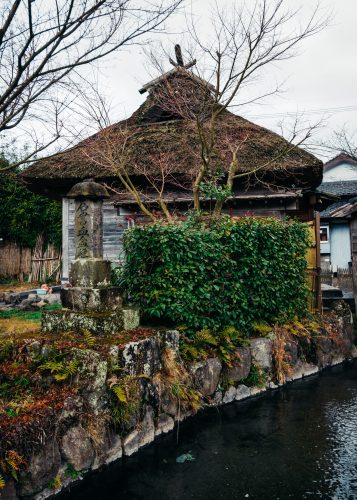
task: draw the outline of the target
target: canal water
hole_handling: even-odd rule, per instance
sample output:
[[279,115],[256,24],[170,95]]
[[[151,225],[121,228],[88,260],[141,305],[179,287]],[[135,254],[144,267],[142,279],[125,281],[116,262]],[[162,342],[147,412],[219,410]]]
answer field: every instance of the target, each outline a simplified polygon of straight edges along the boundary
[[[115,500],[183,500],[278,499],[357,499],[357,361],[341,367],[336,367],[311,378],[299,381],[253,400],[234,403],[218,409],[210,409],[180,425],[178,437],[173,433],[160,439],[134,456],[87,477],[69,491],[60,495],[60,499],[92,500],[96,499]],[[189,452],[195,460],[178,464],[175,458]]]

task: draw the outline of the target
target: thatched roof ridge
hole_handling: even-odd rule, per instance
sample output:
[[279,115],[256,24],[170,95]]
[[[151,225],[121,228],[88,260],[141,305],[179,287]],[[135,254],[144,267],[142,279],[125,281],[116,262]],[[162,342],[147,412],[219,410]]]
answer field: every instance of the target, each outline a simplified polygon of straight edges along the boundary
[[148,91],[153,87],[172,77],[176,77],[177,74],[186,75],[196,83],[205,87],[212,91],[214,90],[214,86],[193,73],[184,67],[177,67],[172,69],[164,74],[150,81],[142,87],[138,92],[142,94]]

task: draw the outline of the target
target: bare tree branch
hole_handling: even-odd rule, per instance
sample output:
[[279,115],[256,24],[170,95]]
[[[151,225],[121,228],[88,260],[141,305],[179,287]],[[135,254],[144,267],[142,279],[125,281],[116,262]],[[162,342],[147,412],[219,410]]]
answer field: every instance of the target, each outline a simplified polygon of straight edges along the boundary
[[[202,186],[207,180],[217,177],[214,171],[215,159],[219,154],[222,138],[219,133],[220,116],[229,108],[242,106],[248,103],[257,102],[280,91],[279,85],[245,101],[241,96],[245,86],[252,84],[265,68],[274,63],[293,57],[296,49],[304,40],[318,33],[326,27],[329,21],[329,16],[321,16],[318,5],[313,10],[303,27],[296,24],[298,9],[291,11],[285,9],[285,0],[256,0],[251,4],[237,2],[228,11],[216,6],[212,19],[211,39],[206,41],[191,18],[189,28],[189,36],[195,43],[194,55],[190,50],[190,57],[194,57],[200,62],[194,69],[202,83],[190,87],[185,91],[173,87],[169,78],[162,82],[152,93],[158,104],[168,111],[192,121],[196,124],[197,132],[201,146],[201,163],[197,170],[197,175],[193,182],[194,207],[200,209],[200,195]],[[235,179],[249,176],[258,178],[258,173],[267,168],[270,164],[259,165],[246,172],[238,174],[240,146],[251,138],[247,137],[241,141],[228,144],[232,159],[226,167],[225,188],[228,194]],[[285,150],[276,152],[275,161],[290,153],[294,147],[290,141]],[[309,138],[316,126],[312,126],[307,132],[302,142],[296,141],[300,145]],[[218,201],[216,207],[215,213],[221,212],[222,201]]]
[[[179,6],[184,0],[15,0],[3,0],[0,10],[0,133],[19,127],[25,120],[31,118],[31,113],[41,116],[41,108],[44,102],[56,100],[56,89],[74,88],[78,81],[77,74],[80,68],[90,65],[126,45],[146,41],[144,36],[163,29],[163,23]],[[43,119],[45,124],[49,116],[45,115]],[[53,143],[54,136],[49,143]]]

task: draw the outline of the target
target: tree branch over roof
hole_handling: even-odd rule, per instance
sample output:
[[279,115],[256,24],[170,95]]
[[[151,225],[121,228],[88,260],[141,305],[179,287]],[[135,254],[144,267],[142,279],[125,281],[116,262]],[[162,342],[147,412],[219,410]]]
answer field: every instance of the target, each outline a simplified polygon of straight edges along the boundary
[[[162,78],[155,81],[156,87],[152,92],[157,102],[171,113],[179,115],[195,122],[202,151],[202,161],[196,178],[193,183],[193,191],[195,208],[200,209],[200,195],[203,184],[222,177],[218,175],[214,160],[221,146],[218,142],[220,118],[230,107],[241,107],[246,103],[244,99],[244,88],[248,85],[254,83],[254,79],[263,75],[263,70],[274,63],[293,57],[295,49],[306,39],[317,34],[328,25],[329,17],[321,15],[318,4],[314,7],[310,16],[303,25],[297,23],[296,15],[300,9],[287,10],[285,0],[257,0],[248,3],[241,1],[234,2],[228,9],[220,8],[217,3],[213,13],[209,39],[199,32],[199,26],[191,19],[188,26],[189,42],[193,48],[189,53],[192,58],[192,51],[197,57],[198,64],[194,67],[197,74],[192,74],[197,81],[196,89],[189,92],[179,90],[172,85],[171,72],[167,73],[167,78]],[[251,138],[243,138],[234,142],[230,141],[229,148],[232,153],[229,168],[222,168],[229,172],[225,182],[227,194],[232,187],[234,179],[241,177],[258,177],[258,172],[263,171],[272,163],[278,162],[284,155],[288,155],[296,147],[291,144],[282,151],[276,151],[276,157],[267,163],[252,165],[250,172],[243,172],[238,175],[240,142],[244,143]],[[279,91],[279,85],[275,89],[269,90],[249,99],[250,102],[256,102]],[[316,126],[312,125],[303,140],[308,139]],[[185,72],[184,68],[178,66],[176,71]]]

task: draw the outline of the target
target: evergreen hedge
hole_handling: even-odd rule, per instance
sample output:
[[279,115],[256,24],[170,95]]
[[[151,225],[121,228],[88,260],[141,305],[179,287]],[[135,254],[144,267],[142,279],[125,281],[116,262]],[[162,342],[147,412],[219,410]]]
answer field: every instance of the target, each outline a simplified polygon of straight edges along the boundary
[[148,319],[157,318],[160,322],[186,326],[192,330],[207,328],[214,330],[230,325],[248,333],[253,322],[264,321],[271,323],[281,318],[290,319],[304,315],[307,307],[308,289],[306,279],[306,251],[309,244],[309,233],[307,225],[292,220],[262,219],[249,217],[233,221],[227,218],[209,225],[190,220],[173,224],[156,223],[144,226],[137,226],[126,232],[124,240],[126,259],[121,275],[121,281],[133,302],[140,307]]
[[22,246],[32,248],[35,246],[38,234],[43,234],[45,243],[52,243],[59,249],[61,245],[62,215],[61,203],[30,192],[27,188],[18,182],[15,173],[10,173],[6,174],[2,173],[0,177],[0,237],[9,241],[13,241]]

